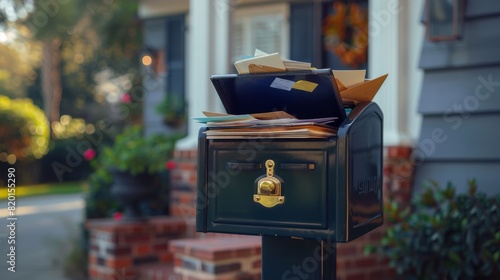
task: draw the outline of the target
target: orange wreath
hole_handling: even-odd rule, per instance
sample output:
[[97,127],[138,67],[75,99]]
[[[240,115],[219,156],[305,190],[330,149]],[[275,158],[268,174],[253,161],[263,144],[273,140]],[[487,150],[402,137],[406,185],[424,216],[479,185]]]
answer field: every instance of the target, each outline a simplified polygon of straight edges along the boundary
[[336,1],[333,5],[335,13],[327,16],[323,22],[322,33],[324,37],[324,45],[325,49],[331,52],[339,57],[342,63],[356,69],[367,61],[368,38],[368,15],[366,10],[361,8],[358,4],[354,3],[345,4],[340,1]]

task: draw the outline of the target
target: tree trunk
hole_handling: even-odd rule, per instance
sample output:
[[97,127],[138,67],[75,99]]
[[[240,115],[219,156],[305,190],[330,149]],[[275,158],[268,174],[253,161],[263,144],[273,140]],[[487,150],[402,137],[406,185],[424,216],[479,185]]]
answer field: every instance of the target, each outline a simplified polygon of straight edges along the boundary
[[44,111],[51,125],[55,121],[59,121],[60,113],[60,104],[62,95],[61,74],[60,69],[61,65],[61,45],[62,43],[59,37],[43,40],[43,52],[41,73],[42,89],[42,95],[44,103]]

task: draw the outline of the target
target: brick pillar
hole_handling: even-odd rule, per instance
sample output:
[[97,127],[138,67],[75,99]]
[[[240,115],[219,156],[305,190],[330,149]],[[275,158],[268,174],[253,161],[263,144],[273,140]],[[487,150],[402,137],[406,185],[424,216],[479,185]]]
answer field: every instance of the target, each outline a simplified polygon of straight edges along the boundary
[[181,280],[257,280],[261,279],[261,238],[252,236],[240,236],[236,235],[232,237],[218,238],[196,239],[177,240],[172,242],[170,250],[175,253],[174,271],[181,276]]
[[89,275],[91,279],[123,279],[127,276],[136,279],[147,279],[143,277],[139,278],[140,266],[145,265],[159,263],[171,263],[173,260],[173,255],[168,250],[169,242],[173,239],[184,237],[186,226],[183,219],[166,217],[152,218],[146,222],[121,222],[110,219],[97,219],[89,220],[86,226],[90,233],[89,268]]
[[390,146],[385,148],[384,165],[384,201],[395,201],[402,204],[407,204],[410,202],[412,191],[412,187],[414,171],[414,167],[410,158],[413,148],[406,146]]
[[197,174],[197,150],[176,150],[173,159],[175,163],[173,169],[170,170],[171,177],[170,208],[170,215],[174,217],[180,217],[186,222],[187,228],[186,237],[195,237],[196,196]]

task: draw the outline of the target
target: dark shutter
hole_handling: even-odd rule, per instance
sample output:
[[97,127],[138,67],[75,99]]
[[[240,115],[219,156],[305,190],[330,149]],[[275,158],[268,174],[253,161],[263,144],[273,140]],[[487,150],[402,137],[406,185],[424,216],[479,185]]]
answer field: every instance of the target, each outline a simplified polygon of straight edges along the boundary
[[[299,61],[312,62],[313,62],[313,43],[314,37],[313,33],[314,28],[313,15],[313,4],[309,3],[304,4],[291,4],[290,9],[290,59]],[[318,49],[319,52],[322,49]]]
[[[175,16],[170,16],[166,18],[166,56],[165,56],[167,68],[166,87],[166,94],[171,94],[176,96],[170,100],[180,100],[185,101],[185,27],[185,15],[177,15]],[[177,108],[179,113],[185,113],[186,107],[183,101]]]

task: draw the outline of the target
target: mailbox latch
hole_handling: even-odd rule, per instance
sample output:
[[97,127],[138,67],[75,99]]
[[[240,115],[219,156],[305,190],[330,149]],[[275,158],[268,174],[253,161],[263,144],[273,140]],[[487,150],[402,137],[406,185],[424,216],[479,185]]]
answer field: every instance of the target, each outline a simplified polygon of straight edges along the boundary
[[281,181],[274,176],[274,172],[275,162],[272,160],[268,160],[265,162],[266,172],[266,176],[260,179],[257,183],[257,194],[253,195],[253,200],[258,203],[268,208],[274,207],[279,204],[283,204],[285,200],[285,196],[281,196]]

